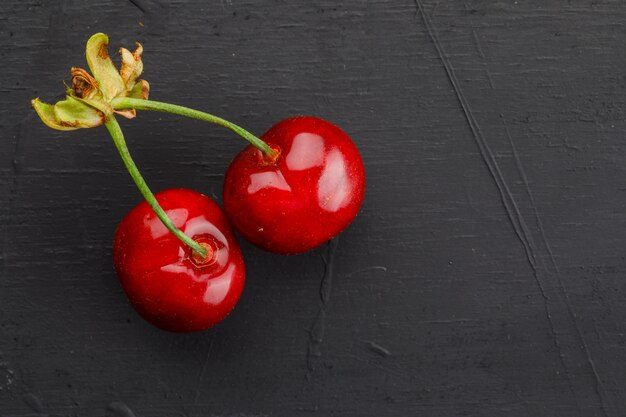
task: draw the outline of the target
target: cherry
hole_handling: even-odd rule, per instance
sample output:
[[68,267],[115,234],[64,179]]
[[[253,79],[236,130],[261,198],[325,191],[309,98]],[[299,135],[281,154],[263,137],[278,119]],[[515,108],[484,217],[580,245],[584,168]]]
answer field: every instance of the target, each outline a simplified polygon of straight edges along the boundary
[[284,120],[273,126],[261,138],[276,152],[269,156],[251,145],[247,147],[234,158],[226,173],[223,190],[224,207],[227,215],[238,231],[251,242],[268,251],[285,254],[294,254],[307,251],[329,240],[348,226],[358,213],[364,197],[365,175],[361,158],[357,149],[349,137],[338,127],[324,120],[315,117],[301,116]]
[[176,227],[207,249],[207,254],[203,259],[169,232],[148,204],[144,201],[131,210],[120,223],[115,235],[113,250],[113,262],[120,281],[132,305],[143,318],[157,327],[174,332],[190,332],[209,328],[226,317],[236,304],[242,292],[245,278],[243,258],[233,232],[221,208],[209,198],[195,191],[184,189],[171,189],[155,194],[156,199]]

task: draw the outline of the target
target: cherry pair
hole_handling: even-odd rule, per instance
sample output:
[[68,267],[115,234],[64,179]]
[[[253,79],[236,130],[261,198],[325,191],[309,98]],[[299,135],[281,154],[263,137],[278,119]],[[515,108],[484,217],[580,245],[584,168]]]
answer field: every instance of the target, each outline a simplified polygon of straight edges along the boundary
[[[108,55],[108,37],[97,33],[88,40],[86,55],[93,76],[81,69],[72,68],[72,88],[68,89],[66,100],[50,105],[35,99],[32,104],[46,125],[62,131],[106,125],[129,172],[146,200],[130,211],[120,224],[114,238],[113,257],[115,268],[122,285],[132,304],[142,317],[164,330],[182,332],[203,330],[222,320],[234,307],[242,292],[245,278],[243,257],[230,223],[248,240],[266,250],[283,254],[294,254],[307,251],[327,241],[344,229],[355,217],[363,200],[365,184],[364,168],[358,151],[348,136],[336,126],[319,118],[302,116],[286,119],[275,125],[260,138],[225,120],[209,114],[180,106],[148,100],[149,84],[144,80],[137,80],[143,70],[141,44],[134,53],[121,48],[122,65],[118,74]],[[137,110],[162,111],[199,119],[227,127],[251,143],[233,159],[226,173],[223,190],[224,211],[208,197],[188,189],[171,189],[153,195],[132,160],[115,115],[134,118]]]

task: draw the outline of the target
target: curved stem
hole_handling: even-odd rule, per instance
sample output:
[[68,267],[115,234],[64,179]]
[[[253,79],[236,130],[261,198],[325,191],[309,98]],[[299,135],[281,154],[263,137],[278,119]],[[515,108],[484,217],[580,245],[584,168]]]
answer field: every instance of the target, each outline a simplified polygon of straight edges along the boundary
[[180,240],[203,258],[207,257],[207,249],[177,228],[158,203],[154,195],[150,190],[134,162],[130,154],[120,127],[115,117],[112,115],[106,119],[105,125],[111,136],[127,169],[144,198],[167,229],[173,233]]
[[219,117],[204,112],[173,104],[150,100],[138,99],[126,97],[120,97],[112,100],[111,104],[115,110],[125,110],[129,109],[157,111],[175,114],[200,120],[220,125],[229,129],[245,139],[258,149],[271,160],[277,156],[275,151],[266,143],[256,136],[239,126]]

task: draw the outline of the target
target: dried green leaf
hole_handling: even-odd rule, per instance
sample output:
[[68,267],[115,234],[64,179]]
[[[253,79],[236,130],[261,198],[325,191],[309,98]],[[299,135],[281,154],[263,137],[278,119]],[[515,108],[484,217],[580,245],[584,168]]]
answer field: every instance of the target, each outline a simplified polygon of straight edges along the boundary
[[120,48],[119,52],[121,53],[122,61],[120,71],[120,75],[125,84],[126,90],[130,90],[135,85],[135,81],[141,74],[143,70],[143,64],[141,57],[143,49],[140,43],[136,42],[136,49],[134,53],[131,53],[127,48]]
[[58,102],[54,105],[54,114],[58,123],[64,126],[68,126],[76,128],[90,128],[99,126],[104,124],[105,118],[104,114],[98,110],[90,106],[82,101],[71,96],[66,96],[66,100]]
[[110,100],[117,96],[125,91],[125,84],[110,58],[108,52],[108,36],[102,33],[96,33],[88,41],[86,47],[86,56],[88,64],[94,77],[98,83],[98,87],[106,100]]
[[128,90],[127,96],[133,98],[142,99],[147,100],[149,95],[149,83],[145,80],[139,80],[129,92]]
[[31,101],[33,107],[45,125],[51,128],[58,130],[66,131],[75,130],[79,128],[77,127],[69,126],[61,124],[57,118],[55,114],[54,107],[56,106],[40,101],[37,97]]

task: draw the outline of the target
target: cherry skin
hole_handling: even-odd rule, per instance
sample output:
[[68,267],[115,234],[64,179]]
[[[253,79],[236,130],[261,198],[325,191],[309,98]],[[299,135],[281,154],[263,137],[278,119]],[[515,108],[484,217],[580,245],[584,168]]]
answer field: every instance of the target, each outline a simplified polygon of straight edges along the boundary
[[269,160],[256,148],[248,146],[235,157],[226,173],[223,190],[224,207],[227,215],[238,231],[247,239],[259,247],[272,252],[284,254],[293,254],[305,252],[329,240],[350,224],[357,214],[363,201],[365,186],[365,172],[359,152],[349,137],[338,127],[322,119],[306,116],[301,116],[283,120],[269,129],[261,138],[281,154],[274,160]]
[[133,208],[120,223],[115,235],[113,249],[113,261],[119,279],[132,305],[143,318],[157,327],[174,332],[189,332],[207,329],[225,318],[237,302],[242,292],[245,278],[244,262],[238,243],[225,215],[219,206],[209,198],[192,190],[182,189],[168,189],[155,195],[158,202],[177,227],[208,250],[208,257],[202,259],[166,229],[145,201]]

